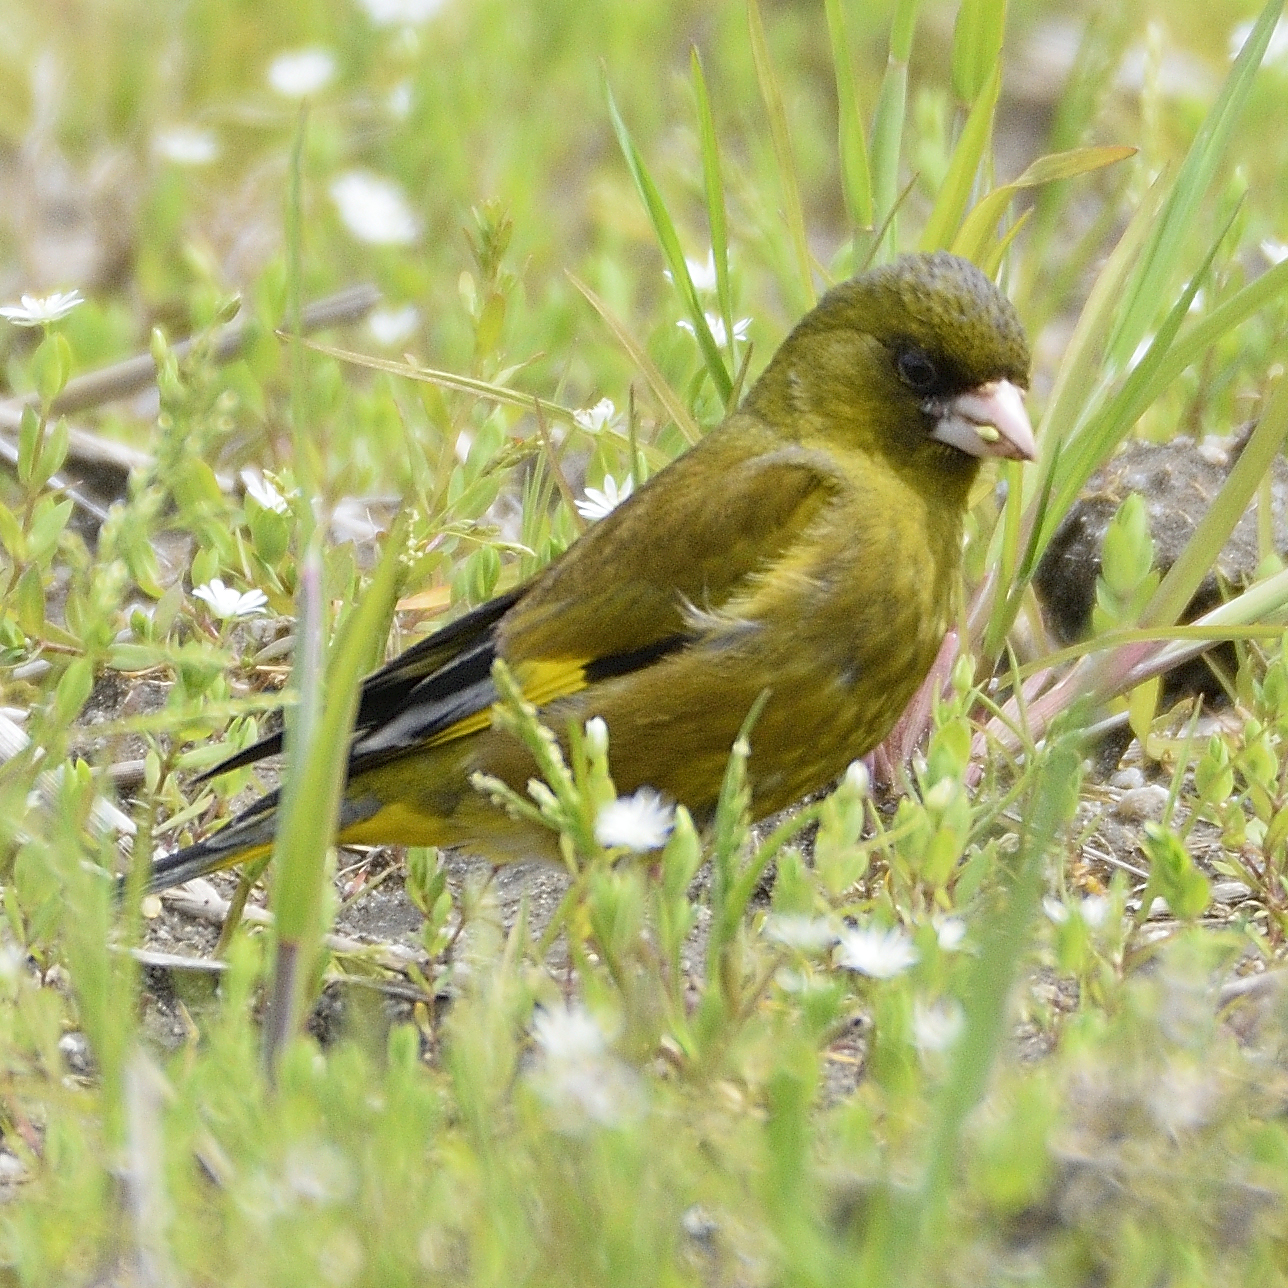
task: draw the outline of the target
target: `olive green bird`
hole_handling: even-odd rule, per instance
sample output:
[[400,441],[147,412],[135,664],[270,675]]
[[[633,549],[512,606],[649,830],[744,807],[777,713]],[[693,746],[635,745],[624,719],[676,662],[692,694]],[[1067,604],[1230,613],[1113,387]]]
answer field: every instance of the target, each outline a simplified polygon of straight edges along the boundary
[[[1033,459],[1036,446],[1020,392],[1027,386],[1030,351],[1010,301],[971,263],[942,253],[908,256],[837,286],[791,331],[739,408],[702,441],[653,477],[533,579],[449,624],[369,677],[362,688],[338,833],[339,843],[462,846],[498,862],[559,854],[553,833],[507,814],[470,786],[477,770],[522,789],[536,770],[524,746],[493,723],[492,661],[501,657],[554,732],[602,716],[610,730],[610,770],[622,794],[646,785],[687,806],[699,823],[711,817],[732,743],[758,695],[771,690],[752,735],[749,774],[752,812],[762,817],[823,786],[884,739],[932,664],[954,612],[964,512],[982,457]],[[271,849],[278,797],[272,792],[209,838],[156,863],[148,888],[160,889],[264,853]],[[281,751],[275,734],[218,766],[216,775]]]

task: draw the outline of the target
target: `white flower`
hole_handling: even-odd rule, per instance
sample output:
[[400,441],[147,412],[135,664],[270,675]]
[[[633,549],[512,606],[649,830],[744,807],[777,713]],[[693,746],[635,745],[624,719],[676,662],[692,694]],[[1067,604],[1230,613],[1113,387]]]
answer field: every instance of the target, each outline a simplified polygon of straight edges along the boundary
[[1084,922],[1089,928],[1097,929],[1104,925],[1110,908],[1110,900],[1104,895],[1090,895],[1083,899],[1080,906],[1080,914]]
[[343,223],[352,235],[359,240],[374,245],[409,245],[419,236],[419,225],[400,186],[388,178],[363,170],[353,170],[338,176],[332,183],[329,190]]
[[1045,896],[1042,901],[1043,909],[1050,920],[1057,925],[1068,921],[1070,914],[1069,908],[1059,900],[1051,896]]
[[268,599],[263,591],[255,589],[243,593],[224,584],[221,579],[215,578],[208,583],[194,588],[193,596],[206,602],[215,616],[225,620],[255,615],[263,612]]
[[964,1028],[965,1018],[960,1004],[951,999],[930,1003],[918,999],[914,1002],[913,1017],[913,1042],[921,1054],[942,1052],[955,1043]]
[[607,1040],[603,1030],[590,1012],[580,1005],[539,1007],[534,1014],[532,1025],[533,1037],[547,1059],[575,1063],[581,1063],[599,1058],[607,1049]]
[[586,519],[595,520],[604,518],[632,494],[633,480],[629,476],[620,487],[612,476],[605,476],[602,488],[587,487],[585,499],[574,502],[578,511]]
[[714,260],[714,252],[709,250],[705,263],[686,258],[686,266],[695,289],[700,292],[708,292],[714,290],[717,284],[716,266]]
[[[1280,17],[1271,35],[1263,61],[1263,65],[1288,65],[1288,20]],[[1250,21],[1239,22],[1232,30],[1229,39],[1229,55],[1232,61],[1238,56],[1251,33],[1254,24]]]
[[836,943],[838,938],[836,929],[830,919],[825,917],[814,917],[804,914],[771,914],[765,918],[762,931],[768,939],[808,954],[821,952]]
[[407,25],[418,25],[436,14],[442,7],[444,0],[359,0],[373,23],[378,26]]
[[588,1122],[608,1126],[638,1113],[643,1097],[635,1074],[609,1051],[608,1037],[595,1019],[583,1006],[574,1006],[542,1008],[534,1016],[532,1031],[543,1058],[533,1077],[534,1085],[560,1116],[564,1130],[578,1131]]
[[392,347],[401,344],[413,335],[420,322],[420,314],[414,305],[407,304],[399,308],[378,308],[371,313],[367,322],[368,330],[376,342],[385,347]]
[[955,951],[960,947],[964,940],[967,928],[966,923],[961,917],[947,917],[935,923],[938,946],[945,951]]
[[[723,318],[707,312],[705,318],[713,339],[717,346],[724,346],[727,341],[727,334]],[[734,323],[734,341],[744,340],[751,322],[751,317],[740,319]],[[687,319],[682,319],[676,324],[682,329],[686,330],[692,335],[696,334],[692,323]]]
[[649,787],[642,787],[630,796],[617,798],[599,811],[594,827],[595,839],[605,848],[626,848],[636,852],[643,852],[660,848],[665,844],[674,826],[674,809],[665,803],[658,793]]
[[[706,262],[685,258],[686,267],[695,290],[701,293],[711,292],[716,288],[717,280],[713,251],[709,250]],[[664,275],[668,281],[673,281],[673,276],[669,269],[665,269]]]
[[917,962],[918,954],[909,936],[899,926],[884,930],[873,925],[865,928],[847,929],[841,932],[835,958],[838,965],[875,978],[893,978]]
[[1260,248],[1267,261],[1273,266],[1288,258],[1288,244],[1270,239],[1265,239],[1260,244]]
[[158,132],[153,141],[153,149],[159,157],[179,165],[198,166],[209,164],[218,156],[218,145],[216,137],[212,131],[183,126],[178,126]]
[[269,66],[268,81],[273,90],[285,98],[304,98],[319,91],[332,80],[336,69],[335,56],[326,48],[312,47],[284,53],[277,56]]
[[75,307],[84,301],[78,289],[41,297],[23,294],[19,305],[0,306],[0,315],[16,326],[29,327],[42,326],[62,319]]
[[263,509],[271,510],[279,514],[287,514],[289,507],[287,501],[273,484],[260,472],[248,468],[241,471],[241,479],[247,493],[254,498]]
[[389,93],[386,100],[387,109],[393,118],[400,121],[405,120],[410,114],[412,103],[412,85],[410,81],[405,80],[398,83]]
[[603,398],[591,408],[573,412],[574,422],[585,431],[592,433],[596,433],[611,424],[616,412],[614,403],[609,398]]

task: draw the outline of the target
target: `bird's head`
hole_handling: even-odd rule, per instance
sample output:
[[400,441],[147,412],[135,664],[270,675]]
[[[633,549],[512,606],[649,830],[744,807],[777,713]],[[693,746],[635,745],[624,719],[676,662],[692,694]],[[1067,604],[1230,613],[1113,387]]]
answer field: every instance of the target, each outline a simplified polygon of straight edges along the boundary
[[1032,460],[1037,451],[1023,400],[1031,361],[1025,334],[1012,304],[982,272],[966,260],[943,252],[909,255],[836,286],[801,321],[781,347],[748,398],[749,408],[777,425],[798,426],[802,440],[880,453],[896,464],[924,472],[971,477],[983,457]]

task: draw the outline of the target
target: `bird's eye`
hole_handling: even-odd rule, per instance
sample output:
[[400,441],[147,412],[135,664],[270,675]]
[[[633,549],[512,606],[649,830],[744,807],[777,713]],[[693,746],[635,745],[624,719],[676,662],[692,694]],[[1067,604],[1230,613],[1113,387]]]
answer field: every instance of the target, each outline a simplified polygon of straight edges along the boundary
[[939,382],[939,373],[934,363],[921,349],[909,348],[901,351],[897,357],[897,368],[900,379],[915,392],[922,394],[933,393]]

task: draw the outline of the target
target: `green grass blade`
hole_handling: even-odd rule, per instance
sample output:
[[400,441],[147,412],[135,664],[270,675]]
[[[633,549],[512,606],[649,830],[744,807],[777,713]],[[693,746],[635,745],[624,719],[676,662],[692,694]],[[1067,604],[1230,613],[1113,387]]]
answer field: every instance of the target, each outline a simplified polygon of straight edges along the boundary
[[[695,45],[691,51],[691,65],[697,105],[703,164],[704,187],[719,307],[725,330],[730,369],[736,368],[735,337],[728,257],[727,219],[718,145],[706,82],[698,49]],[[724,405],[730,405],[727,397]]]
[[826,13],[834,66],[838,107],[838,144],[842,185],[848,215],[853,227],[858,230],[871,230],[875,222],[871,170],[851,58],[842,0],[825,0]]
[[771,62],[758,0],[746,0],[753,60],[761,95],[767,111],[785,208],[785,214],[799,272],[803,297],[807,306],[812,307],[816,298],[813,280],[812,259],[809,249],[797,175],[782,96]]
[[962,104],[975,103],[994,70],[1000,63],[1006,19],[1006,0],[962,0],[956,19],[952,59],[952,81],[955,94]]
[[569,279],[607,324],[643,375],[659,401],[678,426],[687,441],[692,445],[702,437],[701,430],[687,408],[644,349],[608,307],[592,290],[569,272]]
[[1178,339],[1163,357],[1142,396],[1149,404],[1161,395],[1184,370],[1204,356],[1223,336],[1259,311],[1288,288],[1288,259],[1276,265],[1242,289]]
[[1126,362],[1158,313],[1158,300],[1164,298],[1202,199],[1225,156],[1232,132],[1243,108],[1283,6],[1283,0],[1270,0],[1256,21],[1217,98],[1199,130],[1174,183],[1121,302],[1119,316],[1107,346],[1107,357],[1117,367]]
[[605,73],[603,77],[603,88],[612,125],[629,171],[648,214],[675,286],[689,315],[707,370],[723,403],[727,405],[732,387],[732,379],[716,344],[699,297],[692,280],[674,224],[658,190],[647,170],[616,105]]
[[989,239],[1013,198],[1024,190],[1075,177],[1116,163],[1134,154],[1137,149],[1126,146],[1112,145],[1108,146],[1080,148],[1043,157],[1033,163],[1015,180],[992,190],[973,207],[963,222],[951,246],[952,252],[980,264],[985,263]]
[[1147,408],[1146,394],[1158,387],[1154,377],[1186,317],[1192,302],[1233,220],[1233,214],[1211,245],[1203,261],[1170,311],[1145,354],[1131,371],[1116,394],[1088,421],[1066,441],[1066,465],[1056,485],[1047,515],[1045,536],[1051,534],[1096,468],[1109,457]]
[[337,826],[348,761],[348,747],[362,679],[377,659],[396,599],[401,554],[406,544],[407,520],[401,516],[388,535],[376,574],[359,602],[340,627],[332,648],[324,688],[325,698],[315,737],[303,748],[301,773],[286,784],[280,825],[274,848],[278,874],[274,889],[278,952],[278,979],[274,1001],[286,1008],[273,1027],[279,1042],[295,1033],[321,932],[322,887],[325,855]]
[[954,151],[946,174],[921,237],[920,250],[931,251],[946,248],[951,244],[964,216],[981,162],[987,154],[991,143],[993,118],[1001,83],[1001,67],[999,63],[993,69],[971,110]]
[[899,196],[899,178],[907,95],[908,67],[919,0],[900,0],[893,23],[888,60],[879,93],[872,126],[870,156],[872,170],[875,220],[885,228],[871,257],[876,262],[892,254],[898,242],[895,212]]

